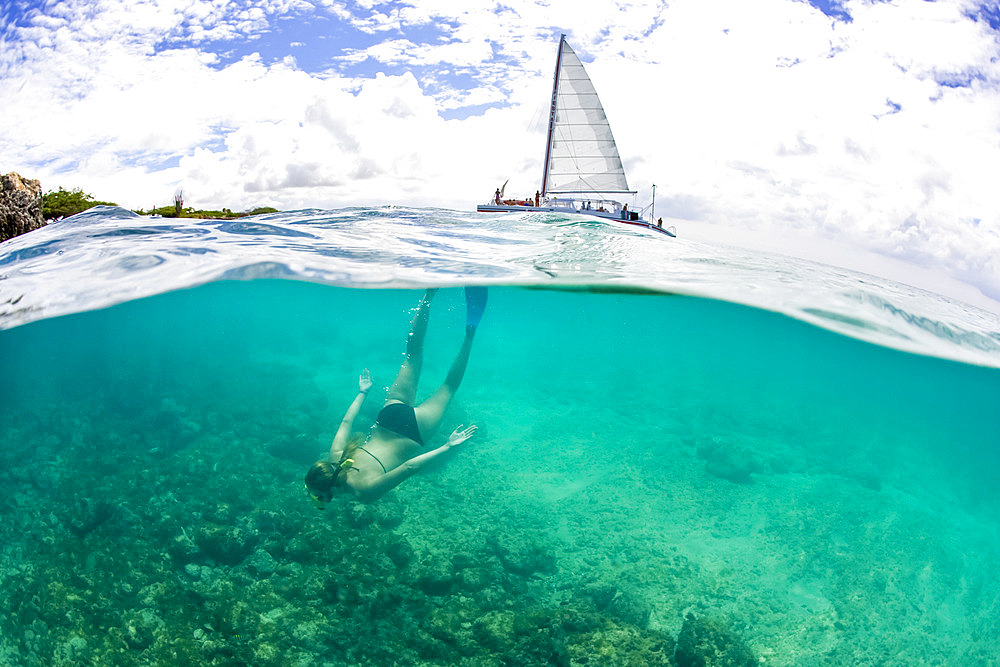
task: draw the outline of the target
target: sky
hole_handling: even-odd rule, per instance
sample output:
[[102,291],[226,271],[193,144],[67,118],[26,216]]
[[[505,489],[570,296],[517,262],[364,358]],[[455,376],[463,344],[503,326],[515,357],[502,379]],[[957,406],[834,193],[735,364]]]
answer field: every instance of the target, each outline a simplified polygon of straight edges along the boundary
[[655,213],[676,225],[682,237],[772,249],[893,277],[989,306],[1000,292],[1000,2],[965,0],[705,0],[586,2],[575,0],[357,0],[81,0],[45,1],[0,0],[0,170],[40,179],[45,191],[75,188],[132,209],[170,205],[178,188],[193,208],[333,208],[390,204],[472,210],[509,178],[508,193],[527,196],[540,187],[549,96],[559,35],[563,32],[588,69],[609,117],[639,209],[655,204]]

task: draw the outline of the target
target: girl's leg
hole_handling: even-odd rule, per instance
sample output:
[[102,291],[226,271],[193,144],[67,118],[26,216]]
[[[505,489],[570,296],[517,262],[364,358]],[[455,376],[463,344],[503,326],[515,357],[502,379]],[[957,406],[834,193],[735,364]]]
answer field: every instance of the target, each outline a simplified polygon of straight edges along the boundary
[[419,303],[412,322],[406,345],[406,353],[404,361],[396,378],[387,393],[386,402],[395,401],[400,401],[409,405],[414,405],[416,398],[416,391],[422,364],[423,344],[428,324],[430,302],[437,289],[428,289]]
[[469,325],[466,329],[465,338],[444,382],[431,397],[415,408],[415,414],[419,429],[425,440],[437,429],[445,411],[463,379],[469,358],[476,328]]

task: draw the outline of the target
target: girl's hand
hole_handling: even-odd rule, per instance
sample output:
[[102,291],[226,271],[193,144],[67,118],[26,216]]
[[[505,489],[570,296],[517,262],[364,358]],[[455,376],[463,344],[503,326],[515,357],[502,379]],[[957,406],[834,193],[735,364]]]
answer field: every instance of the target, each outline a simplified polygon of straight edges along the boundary
[[362,393],[366,393],[370,390],[373,385],[369,369],[365,368],[362,372],[359,378],[359,391]]
[[463,428],[464,425],[459,425],[452,433],[449,437],[447,444],[450,447],[458,445],[464,442],[473,436],[477,430],[477,425],[471,425],[467,428]]

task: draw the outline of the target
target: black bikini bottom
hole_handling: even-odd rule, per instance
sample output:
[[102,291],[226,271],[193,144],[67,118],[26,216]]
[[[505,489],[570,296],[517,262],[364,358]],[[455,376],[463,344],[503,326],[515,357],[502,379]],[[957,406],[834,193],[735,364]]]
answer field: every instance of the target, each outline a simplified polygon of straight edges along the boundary
[[420,434],[413,407],[402,403],[391,403],[384,406],[379,413],[376,420],[376,424],[385,429],[412,440],[423,446],[424,442]]

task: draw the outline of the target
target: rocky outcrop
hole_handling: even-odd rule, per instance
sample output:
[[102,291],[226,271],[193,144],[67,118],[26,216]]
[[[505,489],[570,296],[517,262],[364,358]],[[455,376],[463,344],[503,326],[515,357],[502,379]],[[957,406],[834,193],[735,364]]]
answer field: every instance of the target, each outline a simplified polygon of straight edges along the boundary
[[42,190],[39,180],[25,179],[13,172],[0,176],[0,242],[38,228],[44,225],[42,210]]
[[697,617],[688,613],[676,642],[675,664],[679,667],[755,667],[759,664],[757,658],[743,640],[720,619]]

